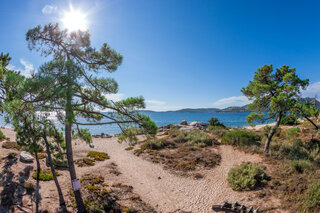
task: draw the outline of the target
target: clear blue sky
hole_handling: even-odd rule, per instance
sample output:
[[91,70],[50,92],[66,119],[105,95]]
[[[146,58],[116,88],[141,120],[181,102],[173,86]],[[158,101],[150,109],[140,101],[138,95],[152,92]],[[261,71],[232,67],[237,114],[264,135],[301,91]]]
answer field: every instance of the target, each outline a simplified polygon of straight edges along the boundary
[[[0,37],[0,52],[9,52],[13,59],[11,66],[24,71],[35,69],[48,59],[41,57],[38,53],[28,51],[25,35],[28,29],[40,24],[58,21],[63,11],[68,10],[70,4],[88,14],[89,29],[93,46],[99,48],[105,41],[125,57],[117,72],[110,75],[117,80],[120,86],[118,94],[112,98],[120,98],[141,95],[145,97],[149,109],[162,110],[189,107],[223,107],[231,105],[240,105],[248,103],[239,90],[251,80],[256,69],[265,64],[272,64],[276,67],[286,64],[297,68],[297,72],[300,77],[310,79],[311,85],[305,95],[312,96],[320,92],[320,2],[316,1],[228,0],[210,0],[206,1],[190,0],[93,0],[87,1],[12,0],[1,2],[0,17],[2,21]],[[51,11],[42,9],[50,5]]]

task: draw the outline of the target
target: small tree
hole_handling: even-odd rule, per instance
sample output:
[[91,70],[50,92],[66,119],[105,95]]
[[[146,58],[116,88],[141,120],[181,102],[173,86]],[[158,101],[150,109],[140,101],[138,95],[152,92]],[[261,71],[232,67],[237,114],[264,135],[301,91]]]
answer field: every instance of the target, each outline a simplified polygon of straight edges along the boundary
[[[32,94],[28,93],[25,88],[27,87],[27,79],[15,71],[9,70],[5,67],[1,67],[0,83],[1,97],[1,109],[5,114],[5,120],[13,125],[15,132],[16,130],[17,142],[18,144],[25,147],[25,150],[35,155],[37,167],[36,174],[37,183],[36,190],[36,212],[39,212],[39,204],[40,200],[39,187],[40,164],[38,156],[38,153],[43,150],[43,142],[45,142],[48,159],[58,192],[61,210],[66,213],[66,207],[62,192],[51,160],[51,153],[49,146],[53,149],[61,144],[62,138],[62,134],[57,131],[50,121],[47,121],[45,115],[41,117],[37,115],[33,103],[22,101],[28,97],[32,96]],[[49,136],[53,138],[53,143],[49,143],[46,136],[48,131]],[[10,61],[10,57],[6,53],[7,62]]]
[[[249,98],[248,99],[254,101],[247,107],[253,112],[247,117],[247,121],[250,125],[254,121],[260,121],[264,122],[270,119],[275,119],[276,123],[269,132],[265,143],[264,152],[268,153],[270,143],[273,136],[280,124],[281,118],[289,112],[294,109],[297,104],[297,99],[301,89],[305,89],[309,82],[309,79],[303,80],[297,76],[295,68],[289,68],[289,66],[284,65],[273,72],[273,65],[264,65],[256,71],[252,82],[250,80],[247,87],[242,88],[242,93]],[[269,114],[265,116],[264,111]]]

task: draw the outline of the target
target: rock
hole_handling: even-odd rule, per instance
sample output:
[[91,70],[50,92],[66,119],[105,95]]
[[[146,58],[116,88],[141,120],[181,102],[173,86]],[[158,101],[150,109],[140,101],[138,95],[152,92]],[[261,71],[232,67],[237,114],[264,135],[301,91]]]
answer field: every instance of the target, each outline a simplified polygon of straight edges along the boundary
[[180,125],[188,125],[187,121],[186,120],[182,120],[180,123]]
[[29,153],[25,151],[22,151],[20,154],[20,161],[28,163],[33,162],[34,157]]

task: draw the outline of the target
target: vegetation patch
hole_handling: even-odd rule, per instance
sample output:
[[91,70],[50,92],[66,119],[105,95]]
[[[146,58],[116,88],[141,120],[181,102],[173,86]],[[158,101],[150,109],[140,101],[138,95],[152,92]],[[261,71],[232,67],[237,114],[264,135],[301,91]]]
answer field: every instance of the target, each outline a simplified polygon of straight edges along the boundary
[[242,147],[254,145],[260,145],[260,143],[261,137],[255,133],[243,130],[237,130],[235,129],[228,132],[222,137],[222,141],[220,141],[224,144],[237,146]]
[[304,204],[307,211],[310,212],[315,212],[320,209],[320,181],[319,181],[310,185],[307,190],[304,200]]
[[[53,180],[53,175],[50,169],[46,169],[44,170],[40,170],[39,177],[38,181],[39,180],[44,181],[48,181]],[[32,177],[37,180],[37,173],[36,170]],[[58,177],[60,174],[56,171],[55,172],[55,173]]]
[[18,153],[12,152],[8,154],[7,157],[8,159],[12,159],[16,158],[17,154]]
[[111,159],[110,158],[107,153],[94,151],[90,151],[87,155],[87,156],[92,158],[97,161],[103,161],[107,159]]
[[80,159],[75,161],[75,164],[80,167],[87,166],[94,166],[95,164],[95,160],[91,158],[86,157],[82,159]]
[[181,130],[170,130],[167,137],[161,138],[155,138],[143,141],[138,149],[134,150],[134,154],[140,156],[140,155],[154,163],[158,163],[163,164],[165,168],[171,169],[184,173],[184,172],[193,171],[197,170],[197,168],[212,168],[220,163],[221,157],[220,155],[214,152],[211,148],[213,144],[219,144],[216,140],[205,132],[200,130],[193,130],[189,132]]
[[0,129],[0,141],[1,141],[5,139],[6,139],[6,138],[2,131]]
[[21,146],[19,145],[15,142],[9,142],[7,141],[2,143],[2,148],[9,149],[15,149],[20,150]]
[[232,189],[238,191],[243,191],[243,190],[247,191],[252,190],[260,186],[263,186],[267,182],[269,178],[268,177],[264,171],[259,165],[251,163],[244,163],[239,166],[235,168],[230,169],[229,173],[228,174],[228,181]]
[[[90,212],[142,212],[151,213],[155,212],[152,208],[142,201],[140,197],[133,193],[132,187],[127,185],[119,184],[114,184],[110,186],[104,182],[104,178],[101,176],[96,176],[87,174],[83,176],[80,180],[83,187],[82,192],[84,203],[87,211]],[[76,204],[73,192],[70,189],[69,194],[71,197],[72,208],[76,208]]]

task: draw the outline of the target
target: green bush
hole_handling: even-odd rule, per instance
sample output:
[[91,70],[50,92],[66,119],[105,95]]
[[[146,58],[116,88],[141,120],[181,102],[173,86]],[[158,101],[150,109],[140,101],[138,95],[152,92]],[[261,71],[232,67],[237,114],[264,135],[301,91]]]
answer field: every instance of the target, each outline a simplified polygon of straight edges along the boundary
[[214,117],[212,117],[212,119],[211,117],[209,121],[208,121],[210,126],[214,126],[218,127],[225,128],[225,125],[219,122],[218,118]]
[[93,158],[95,160],[99,161],[103,161],[110,158],[107,153],[94,151],[90,151],[87,155],[89,157]]
[[296,161],[292,161],[291,165],[293,170],[296,172],[301,173],[302,173],[307,170],[311,170],[312,168],[312,163],[308,160],[294,160]]
[[259,165],[251,163],[242,163],[241,165],[235,168],[231,168],[228,174],[228,181],[232,189],[237,191],[241,191],[245,190],[247,191],[252,190],[259,186],[261,186],[265,184],[269,178],[268,177],[264,171]]
[[173,143],[164,138],[159,138],[161,139],[153,138],[155,139],[151,139],[147,141],[146,141],[145,145],[144,145],[146,149],[160,150],[161,149],[168,147],[175,147]]
[[260,138],[261,137],[257,135],[247,131],[241,130],[231,130],[223,135],[222,140],[221,142],[224,144],[233,145],[243,147],[241,146],[259,145]]
[[[45,169],[47,170],[40,170],[39,179],[40,180],[44,181],[48,181],[53,180],[53,175],[50,169]],[[36,170],[32,177],[37,180],[37,173]],[[60,175],[56,170],[55,172],[58,177]]]
[[188,145],[195,146],[205,147],[206,146],[211,146],[213,143],[213,139],[209,137],[206,133],[200,130],[195,129],[191,131],[185,136],[185,140],[186,140]]
[[292,115],[288,115],[284,117],[283,117],[280,122],[281,125],[291,125],[289,126],[293,125],[297,125],[300,123],[298,122],[296,117]]
[[179,143],[187,143],[187,145],[194,146],[199,146],[201,147],[210,146],[213,144],[214,140],[208,136],[208,134],[202,131],[197,129],[194,129],[189,132],[184,131],[180,130],[172,130],[169,132],[169,136],[173,139],[174,142]]
[[308,212],[318,212],[316,211],[320,209],[320,181],[316,182],[318,183],[314,183],[309,186],[307,190],[307,192],[305,196],[304,201],[305,206],[308,210]]
[[2,131],[0,129],[0,140],[6,139],[5,138],[5,137]]
[[287,130],[286,133],[286,138],[288,139],[292,139],[297,137],[297,135],[298,137],[300,133],[300,129],[298,128],[291,128]]

